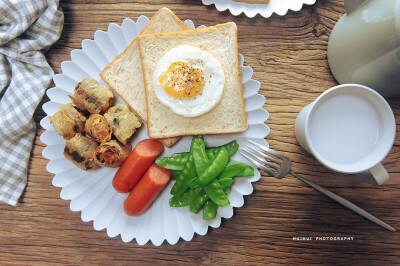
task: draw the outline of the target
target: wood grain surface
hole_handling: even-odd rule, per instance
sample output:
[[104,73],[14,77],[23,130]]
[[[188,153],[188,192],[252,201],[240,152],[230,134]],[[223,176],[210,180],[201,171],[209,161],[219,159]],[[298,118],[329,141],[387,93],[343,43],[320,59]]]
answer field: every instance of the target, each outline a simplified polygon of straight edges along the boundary
[[[25,265],[80,265],[95,264],[115,265],[170,264],[194,265],[291,264],[390,265],[400,264],[400,233],[389,232],[366,220],[326,198],[297,179],[290,177],[280,180],[265,176],[253,184],[254,192],[245,198],[244,207],[235,208],[233,218],[224,220],[219,228],[209,230],[205,236],[195,235],[190,242],[179,240],[177,244],[172,246],[165,242],[157,248],[151,242],[141,247],[134,241],[124,244],[119,237],[109,238],[105,231],[95,231],[91,222],[81,222],[80,213],[69,211],[69,201],[60,200],[60,188],[51,186],[53,175],[46,171],[47,160],[40,154],[45,146],[39,139],[44,130],[38,123],[45,115],[41,107],[49,99],[45,96],[34,115],[37,126],[37,133],[29,163],[28,184],[19,204],[15,207],[0,203],[0,265],[20,264]],[[160,8],[166,6],[175,12],[182,20],[190,19],[197,25],[211,25],[232,21],[238,25],[239,51],[245,58],[245,63],[254,69],[253,78],[261,82],[261,92],[266,98],[265,108],[271,114],[266,124],[272,129],[267,139],[272,148],[281,151],[293,160],[293,170],[360,206],[400,230],[400,138],[398,133],[393,148],[383,163],[392,177],[385,185],[378,187],[360,182],[355,176],[335,173],[324,167],[302,149],[297,142],[294,133],[294,123],[299,111],[327,89],[337,84],[329,69],[327,59],[327,44],[330,33],[336,22],[345,12],[343,1],[331,0],[318,0],[313,6],[305,6],[298,12],[290,11],[284,16],[273,15],[267,19],[260,16],[250,19],[243,15],[235,17],[229,11],[219,12],[212,6],[204,6],[200,0],[123,0],[91,0],[87,1],[63,0],[61,5],[65,14],[65,25],[61,38],[45,55],[56,73],[61,73],[60,63],[69,59],[71,50],[81,48],[82,39],[92,39],[95,30],[107,30],[109,23],[121,24],[124,18],[136,19],[141,15],[151,16]],[[400,98],[393,98],[388,100],[395,114],[398,132],[400,121]],[[353,237],[353,241],[316,240],[316,237]],[[313,237],[311,241],[293,239],[297,237]]]

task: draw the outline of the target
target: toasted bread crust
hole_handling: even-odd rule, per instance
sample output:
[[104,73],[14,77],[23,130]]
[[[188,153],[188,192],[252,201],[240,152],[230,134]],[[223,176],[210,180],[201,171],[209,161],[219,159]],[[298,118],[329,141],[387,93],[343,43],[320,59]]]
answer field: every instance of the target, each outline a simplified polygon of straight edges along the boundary
[[[154,21],[153,17],[154,18],[155,18],[160,15],[164,12],[168,13],[175,21],[178,24],[183,28],[181,29],[189,29],[189,27],[181,20],[176,16],[176,14],[169,9],[165,7],[159,10],[154,14],[152,19],[149,22],[142,30],[139,34],[139,36],[144,34],[148,34],[148,32],[151,27],[151,26]],[[153,19],[153,22],[152,21]]]
[[[183,30],[171,32],[163,32],[147,34],[143,34],[137,37],[139,41],[140,42],[140,39],[155,38],[159,38],[165,36],[175,36],[179,34],[180,35],[191,35],[196,34],[201,32],[214,30],[219,28],[228,26],[230,25],[235,27],[237,34],[237,28],[235,23],[233,22],[226,22],[228,23],[218,24],[214,26],[204,27],[199,28]],[[140,47],[140,43],[139,44]]]

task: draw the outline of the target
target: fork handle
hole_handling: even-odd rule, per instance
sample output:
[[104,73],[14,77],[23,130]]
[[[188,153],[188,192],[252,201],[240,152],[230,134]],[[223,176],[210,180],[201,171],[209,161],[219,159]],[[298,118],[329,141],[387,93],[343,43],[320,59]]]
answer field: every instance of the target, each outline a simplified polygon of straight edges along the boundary
[[397,230],[369,213],[340,196],[337,195],[312,182],[305,178],[291,171],[290,174],[294,176],[315,189],[336,202],[349,209],[363,217],[377,224],[390,231],[394,232]]

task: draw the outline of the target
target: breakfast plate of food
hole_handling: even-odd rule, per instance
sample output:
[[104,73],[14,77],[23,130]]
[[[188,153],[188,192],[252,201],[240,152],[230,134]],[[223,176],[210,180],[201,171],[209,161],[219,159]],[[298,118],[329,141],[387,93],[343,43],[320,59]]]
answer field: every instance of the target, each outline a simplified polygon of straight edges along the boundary
[[256,168],[246,162],[236,151],[249,139],[268,146],[265,138],[270,132],[265,123],[269,113],[263,109],[265,97],[259,94],[260,83],[252,79],[253,69],[244,65],[244,57],[238,53],[236,25],[232,22],[208,27],[195,28],[193,22],[189,20],[182,22],[170,9],[162,8],[150,19],[141,15],[136,22],[126,18],[121,25],[110,24],[107,31],[95,31],[93,40],[86,39],[82,41],[82,48],[71,51],[71,60],[61,63],[62,73],[53,76],[55,87],[46,91],[50,101],[42,105],[46,115],[40,122],[45,131],[40,138],[46,146],[41,154],[49,160],[46,170],[54,175],[52,185],[61,188],[60,197],[64,200],[70,200],[70,210],[81,212],[81,219],[85,222],[93,221],[94,230],[105,230],[110,238],[120,235],[123,242],[135,241],[142,246],[150,241],[157,246],[165,241],[173,245],[181,238],[189,242],[195,234],[205,235],[209,226],[216,228],[220,226],[222,218],[232,218],[234,207],[241,207],[244,202],[243,196],[253,192],[252,182],[259,180],[260,174]]
[[214,5],[218,11],[224,11],[228,9],[235,16],[239,15],[243,12],[247,17],[252,18],[259,14],[266,18],[270,17],[274,13],[275,13],[281,16],[285,15],[289,10],[298,11],[302,8],[303,4],[312,5],[317,1],[315,0],[202,0],[203,4],[208,5]]

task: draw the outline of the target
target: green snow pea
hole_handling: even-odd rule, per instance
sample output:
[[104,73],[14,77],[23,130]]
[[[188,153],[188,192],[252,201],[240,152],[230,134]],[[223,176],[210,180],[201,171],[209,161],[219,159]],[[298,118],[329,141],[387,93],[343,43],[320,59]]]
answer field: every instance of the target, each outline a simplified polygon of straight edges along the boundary
[[[218,179],[218,181],[220,184],[225,194],[227,195],[229,194],[231,190],[230,188],[233,182],[233,178],[225,178],[223,179]],[[250,166],[246,165],[245,169],[243,171],[233,177],[243,177],[254,176],[254,169]]]
[[[234,140],[230,142],[222,145],[221,146],[211,147],[206,147],[206,154],[210,161],[212,161],[214,160],[216,155],[222,146],[228,149],[229,153],[229,157],[233,156],[238,150],[239,146],[238,142],[235,140]],[[187,153],[183,153],[173,154],[172,157],[175,157],[183,155],[186,155],[190,152],[185,152]]]
[[203,219],[206,220],[211,220],[215,218],[217,213],[218,205],[213,202],[214,201],[209,200],[204,204],[203,211]]
[[184,167],[189,156],[189,154],[182,154],[181,156],[171,157],[158,157],[155,161],[155,163],[161,167],[165,168],[165,169],[182,171]]
[[205,203],[210,199],[204,190],[205,189],[200,189],[202,190],[200,194],[196,196],[190,204],[190,211],[194,213],[198,213],[202,208]]
[[192,179],[189,183],[190,188],[202,187],[209,184],[210,183],[220,174],[225,167],[229,159],[229,152],[225,147],[221,147],[221,149],[219,150],[215,159],[205,171],[196,179]]
[[[218,207],[218,205],[213,202],[207,195],[207,199],[206,203],[200,202],[196,204],[203,204],[203,219],[206,220],[211,220],[215,218]],[[225,195],[228,195],[230,192],[230,187],[233,182],[233,178],[225,178],[223,179],[218,181]],[[192,205],[196,199],[197,201],[197,198],[193,200]],[[202,200],[206,200],[204,199],[202,198]]]
[[220,174],[219,173],[218,179],[231,178],[236,176],[243,171],[244,171],[247,165],[243,163],[238,163],[228,162],[227,164]]
[[219,180],[214,179],[211,183],[203,187],[204,190],[210,199],[217,204],[217,205],[222,207],[230,204],[229,200],[221,187],[221,186],[218,181]]
[[169,203],[170,206],[173,207],[181,207],[190,205],[194,198],[196,198],[202,191],[201,187],[196,189],[190,189],[178,196],[174,196],[170,198]]
[[248,165],[246,165],[245,169],[243,171],[236,175],[238,177],[243,177],[254,176],[254,171],[253,167],[252,167]]
[[231,190],[231,188],[229,187],[227,187],[223,189],[223,190],[226,195],[230,195],[229,194]]
[[202,136],[194,136],[192,139],[191,147],[190,151],[193,157],[195,168],[196,168],[197,176],[199,176],[207,169],[210,164],[205,149],[205,145],[204,140]]
[[[206,193],[203,188],[202,194],[201,192],[191,203],[190,206],[190,210],[195,213],[198,213],[207,201],[211,199],[209,197]],[[219,183],[224,192],[227,191],[229,192],[224,194],[229,194],[230,188],[233,182],[233,179],[231,178],[225,178],[221,180],[218,180]]]
[[239,145],[237,141],[235,140],[234,140],[230,142],[220,146],[212,147],[208,147],[206,150],[207,152],[216,154],[221,147],[225,147],[229,152],[229,157],[233,156],[238,150],[239,149]]
[[181,173],[176,179],[176,181],[173,186],[170,193],[175,196],[178,196],[183,194],[189,187],[188,182],[195,177],[196,177],[196,171],[195,169],[192,155],[189,155],[189,157]]
[[207,157],[210,162],[214,161],[216,156],[216,151],[218,150],[207,150],[206,148],[206,153]]
[[172,180],[176,180],[176,178],[180,175],[182,171],[172,170],[171,171],[171,178]]
[[233,178],[225,178],[221,179],[217,179],[222,189],[227,188],[229,188],[231,186],[233,182]]

